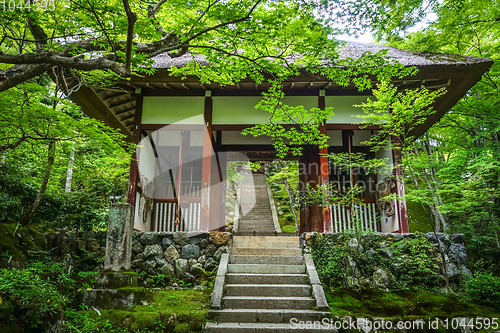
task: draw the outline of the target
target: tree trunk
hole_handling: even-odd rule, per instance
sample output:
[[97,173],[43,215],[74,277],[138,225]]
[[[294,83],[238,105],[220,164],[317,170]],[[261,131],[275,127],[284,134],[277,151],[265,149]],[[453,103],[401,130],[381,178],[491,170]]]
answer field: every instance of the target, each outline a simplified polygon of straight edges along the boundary
[[[448,224],[446,216],[440,212],[437,208],[438,206],[443,204],[443,203],[436,189],[434,189],[433,185],[430,180],[426,170],[424,169],[422,173],[424,177],[425,182],[430,192],[430,193],[434,200],[435,211],[441,223],[443,230],[447,229],[448,228]],[[414,142],[414,152],[418,158],[420,156],[419,153],[418,149]]]
[[434,230],[434,234],[438,244],[438,248],[441,258],[443,265],[443,275],[445,279],[445,286],[447,290],[448,295],[451,295],[452,293],[450,286],[449,278],[447,270],[447,265],[444,251],[441,246],[441,243],[438,238],[436,230]]
[[73,170],[73,167],[75,155],[75,151],[76,150],[72,149],[70,155],[69,163],[68,168],[65,186],[65,190],[66,192],[70,192],[71,190],[71,186]]
[[48,160],[41,186],[36,198],[32,206],[28,210],[25,215],[21,218],[20,223],[21,225],[26,226],[31,220],[38,210],[44,198],[52,167],[55,159],[56,145],[56,141],[52,141],[49,143],[48,156]]
[[[437,233],[439,231],[440,221],[439,213],[434,204],[429,204],[431,211],[435,218],[435,225],[434,234],[438,243],[438,248],[443,264],[443,275],[445,279],[445,284],[447,291],[447,293],[451,295],[451,291],[448,273],[447,270],[445,258],[445,255],[438,238]],[[408,168],[412,176],[417,190],[420,190],[420,185],[419,187],[418,181],[413,169],[408,164]],[[414,149],[417,149],[414,144]]]
[[289,197],[290,206],[293,216],[294,216],[296,233],[300,232],[299,231],[298,218],[295,211],[293,203],[294,202],[295,196],[292,189],[290,187],[287,179],[285,178],[284,177],[283,181],[286,190]]

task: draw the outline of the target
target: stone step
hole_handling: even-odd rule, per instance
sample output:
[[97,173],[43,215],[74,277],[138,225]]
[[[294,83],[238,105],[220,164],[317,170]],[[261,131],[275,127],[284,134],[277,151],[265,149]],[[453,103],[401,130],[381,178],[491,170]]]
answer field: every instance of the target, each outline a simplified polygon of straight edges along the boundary
[[264,208],[260,208],[260,206],[257,210],[255,207],[248,207],[247,213],[242,217],[251,217],[259,215],[264,215],[271,214],[271,209],[270,207]]
[[273,256],[251,255],[230,255],[229,262],[231,264],[267,264],[290,265],[294,265],[303,264],[304,260],[302,256]]
[[300,274],[306,272],[305,265],[278,265],[256,264],[228,264],[228,273],[244,273],[267,274]]
[[233,240],[250,241],[258,241],[277,242],[299,242],[299,237],[297,236],[235,236],[234,235]]
[[268,224],[252,225],[240,225],[242,226],[238,228],[240,231],[244,229],[252,231],[254,230],[257,231],[261,231],[265,230],[270,231],[274,231],[274,225],[269,223]]
[[248,229],[251,228],[268,227],[272,226],[272,229],[274,229],[274,224],[269,221],[260,222],[256,223],[248,223],[245,221],[241,221],[240,219],[239,226],[244,227]]
[[274,221],[271,218],[267,217],[258,217],[246,218],[244,217],[239,219],[240,222],[244,222],[247,224],[256,224],[269,223]]
[[225,308],[236,309],[312,309],[316,303],[315,299],[311,297],[275,297],[253,296],[226,296],[222,299]]
[[241,217],[247,217],[262,216],[271,215],[271,209],[270,207],[264,208],[260,208],[257,210],[255,210],[255,207],[250,207],[240,210],[240,213]]
[[261,323],[282,323],[289,324],[293,317],[299,321],[321,321],[325,318],[331,318],[331,313],[312,310],[280,309],[225,309],[221,310],[209,310],[209,318],[217,322]]
[[300,248],[300,246],[299,242],[288,242],[254,241],[243,241],[233,239],[232,247],[243,248],[278,248],[285,249],[291,248],[289,249],[296,248]]
[[234,322],[218,323],[212,323],[210,322],[205,325],[204,333],[278,333],[293,332],[310,333],[331,332],[335,332],[338,330],[327,330],[323,327],[319,327],[320,323],[317,324],[317,328],[305,328],[305,322],[300,327],[298,324],[294,325],[287,323],[238,323]]
[[271,296],[294,297],[311,297],[312,293],[312,287],[306,284],[302,285],[292,284],[283,284],[279,285],[273,284],[226,284],[224,288],[226,292],[225,296]]
[[238,224],[242,226],[240,227],[252,228],[256,228],[264,226],[265,227],[269,226],[273,226],[273,230],[274,228],[274,223],[273,223],[270,221],[264,221],[255,223],[251,222],[244,221],[240,220]]
[[225,279],[225,284],[273,284],[277,285],[282,284],[293,284],[297,285],[304,284],[308,284],[309,282],[307,274],[261,274],[239,273],[227,273]]
[[264,255],[297,256],[302,255],[302,248],[259,248],[253,247],[249,248],[235,247],[230,248],[230,254],[237,255]]
[[271,225],[262,225],[260,226],[243,226],[237,230],[241,231],[239,232],[254,232],[252,231],[261,232],[269,232],[271,233],[275,231],[274,227]]

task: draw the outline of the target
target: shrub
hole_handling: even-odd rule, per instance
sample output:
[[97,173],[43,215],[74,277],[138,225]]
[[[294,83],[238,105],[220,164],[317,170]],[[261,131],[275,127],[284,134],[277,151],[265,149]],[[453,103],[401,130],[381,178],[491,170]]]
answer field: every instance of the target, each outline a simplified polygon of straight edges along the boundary
[[[375,235],[368,237],[357,237],[360,243],[365,250],[361,253],[348,246],[349,240],[355,237],[355,233],[345,232],[342,238],[331,234],[326,234],[311,241],[312,247],[312,254],[316,264],[316,268],[322,282],[331,287],[357,285],[354,281],[362,278],[368,281],[372,279],[374,272],[380,268],[388,272],[394,279],[392,288],[397,289],[421,289],[422,287],[433,288],[439,284],[439,273],[438,260],[433,245],[423,236],[418,236],[406,239],[393,244],[393,240]],[[389,249],[392,253],[391,259],[382,253]],[[386,243],[384,248],[378,247],[382,243]]]
[[473,301],[482,304],[500,309],[500,277],[494,276],[490,274],[476,274],[476,276],[467,281],[466,285],[467,289],[467,296]]
[[290,212],[291,211],[289,206],[282,206],[281,209],[283,212]]
[[2,269],[0,272],[0,292],[2,295],[3,301],[0,308],[8,308],[12,309],[16,317],[25,322],[30,323],[31,327],[38,327],[47,321],[47,319],[53,316],[66,304],[67,300],[55,287],[48,279],[44,279],[30,270],[24,269]]
[[289,221],[294,221],[294,215],[292,214],[287,214],[285,217],[286,220]]
[[277,184],[273,183],[270,184],[272,191],[277,192],[281,190],[281,186]]

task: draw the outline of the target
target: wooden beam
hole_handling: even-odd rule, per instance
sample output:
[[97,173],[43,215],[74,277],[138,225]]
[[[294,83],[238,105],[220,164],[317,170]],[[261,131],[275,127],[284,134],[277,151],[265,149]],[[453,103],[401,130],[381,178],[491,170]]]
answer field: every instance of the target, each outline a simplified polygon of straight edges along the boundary
[[325,90],[329,88],[333,83],[334,82],[328,82],[328,84],[327,84],[323,87],[321,89]]
[[106,87],[108,88],[99,88],[99,93],[108,91],[120,93],[127,92],[127,93],[131,93],[133,92],[132,89],[124,87],[115,88],[111,87]]
[[124,101],[120,101],[119,103],[111,105],[108,106],[109,109],[114,109],[131,103],[135,102],[135,99],[131,99],[131,100]]
[[[130,169],[128,189],[127,202],[131,205],[135,207],[136,203],[137,183],[139,180],[139,173],[137,159],[137,155],[135,151],[134,151],[131,162]],[[138,144],[141,139],[141,123],[143,102],[143,98],[140,94],[136,99],[136,107],[134,125],[134,143]]]
[[187,91],[191,90],[185,83],[181,83],[181,86],[187,90],[189,90]]
[[135,110],[136,109],[136,105],[134,105],[130,107],[125,109],[126,110],[122,110],[115,112],[117,113],[114,113],[115,116],[119,116],[124,114]]
[[138,89],[142,87],[140,85],[129,82],[125,82],[126,85],[135,88],[133,89]]
[[135,115],[136,114],[132,113],[127,116],[121,117],[120,120],[121,121],[123,122],[130,119],[135,117]]
[[103,102],[110,100],[121,97],[126,96],[132,94],[129,92],[124,92],[126,93],[111,95],[112,96],[107,96],[103,98],[101,98]]

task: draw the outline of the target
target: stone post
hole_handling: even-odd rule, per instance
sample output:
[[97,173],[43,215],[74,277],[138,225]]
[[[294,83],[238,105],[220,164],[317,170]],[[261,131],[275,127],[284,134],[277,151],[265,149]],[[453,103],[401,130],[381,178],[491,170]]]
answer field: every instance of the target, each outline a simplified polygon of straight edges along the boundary
[[106,250],[104,268],[107,271],[126,271],[130,270],[131,266],[132,238],[134,215],[134,207],[127,203],[117,203],[111,205],[109,212],[109,217],[106,244]]

